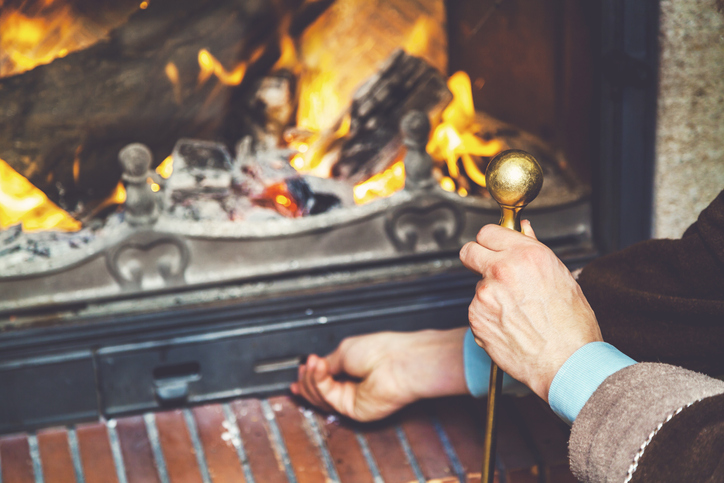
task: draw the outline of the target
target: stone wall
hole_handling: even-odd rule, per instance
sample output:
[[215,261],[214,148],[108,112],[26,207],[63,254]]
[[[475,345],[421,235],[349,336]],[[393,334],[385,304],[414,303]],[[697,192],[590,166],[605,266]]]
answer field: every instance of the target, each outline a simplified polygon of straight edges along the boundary
[[656,148],[657,154],[654,200],[654,237],[678,238],[697,216],[724,187],[724,14],[721,0],[661,0],[660,56],[660,84]]

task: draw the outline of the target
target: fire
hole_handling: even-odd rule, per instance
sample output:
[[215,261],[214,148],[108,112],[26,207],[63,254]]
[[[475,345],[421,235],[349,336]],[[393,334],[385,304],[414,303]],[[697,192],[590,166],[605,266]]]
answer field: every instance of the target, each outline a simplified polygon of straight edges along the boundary
[[330,123],[334,121],[347,105],[335,88],[333,80],[339,75],[335,72],[325,72],[314,69],[306,69],[300,76],[300,96],[297,111],[297,128],[315,132],[320,132],[330,128]]
[[164,71],[167,77],[171,83],[173,87],[174,98],[177,104],[181,104],[182,100],[181,86],[179,80],[179,72],[178,68],[175,63],[171,62],[166,64]]
[[458,160],[462,160],[462,165],[468,177],[479,186],[485,187],[485,178],[472,156],[481,156],[490,157],[494,156],[503,149],[502,143],[497,140],[485,141],[474,134],[480,129],[475,120],[475,110],[473,102],[470,78],[465,72],[460,71],[452,75],[448,81],[448,86],[453,95],[453,99],[443,112],[442,121],[434,130],[427,146],[427,150],[434,160],[446,163],[450,177],[454,179],[460,177],[460,170],[458,166]]
[[286,68],[293,71],[298,71],[300,67],[296,47],[293,39],[288,34],[284,34],[280,40],[280,49],[281,53],[280,57],[275,64],[273,68],[274,70],[279,69]]
[[[282,55],[276,66],[296,69],[301,65],[299,77],[299,102],[297,110],[297,128],[301,131],[311,132],[311,136],[302,143],[289,143],[299,151],[290,160],[291,165],[299,172],[328,177],[328,168],[323,161],[326,154],[342,138],[348,134],[351,122],[349,115],[343,115],[355,90],[376,71],[381,60],[390,54],[377,49],[373,36],[366,37],[367,31],[360,32],[355,25],[362,18],[374,18],[380,14],[372,4],[350,0],[339,0],[319,20],[306,29],[297,47],[292,40],[282,35],[280,41]],[[446,50],[440,48],[445,38],[444,23],[431,16],[423,15],[399,32],[390,32],[389,47],[399,45],[410,54],[424,58],[432,65],[445,72],[447,66]],[[399,160],[387,170],[354,187],[355,200],[359,204],[390,195],[404,187],[404,164]],[[379,61],[370,61],[377,55],[381,56]],[[330,45],[330,35],[334,40],[334,45]]]
[[453,179],[449,177],[443,177],[440,181],[440,185],[443,190],[450,192],[455,192],[456,188],[456,187],[455,183]]
[[47,64],[58,58],[64,57],[70,53],[89,47],[105,36],[110,30],[124,21],[131,11],[124,12],[103,25],[98,24],[96,20],[78,15],[69,4],[57,4],[51,1],[20,1],[20,8],[12,9],[8,6],[0,8],[0,77],[15,75],[28,71],[39,65]]
[[46,195],[4,161],[0,158],[0,230],[21,222],[24,231],[53,230],[74,232],[80,230],[81,223],[48,199]]
[[219,61],[206,49],[201,49],[198,54],[198,60],[200,71],[198,78],[198,84],[202,85],[214,74],[222,84],[233,86],[239,85],[242,81],[246,72],[247,66],[246,62],[239,63],[231,72],[227,71]]
[[416,56],[423,56],[430,51],[430,44],[440,26],[430,16],[422,15],[416,21],[412,29],[408,34],[402,46],[408,54]]
[[172,175],[173,171],[173,156],[169,155],[157,166],[156,171],[162,178],[167,179]]
[[[458,187],[455,179],[462,175],[457,161],[462,161],[462,167],[469,178],[480,186],[485,187],[485,177],[472,156],[493,157],[504,148],[499,140],[485,141],[474,134],[480,127],[476,124],[470,77],[465,72],[457,72],[448,79],[448,86],[453,95],[453,99],[443,112],[442,121],[433,131],[426,149],[434,160],[447,164],[449,176],[441,177],[440,184],[443,189],[450,192],[456,192],[461,196],[468,196],[468,190],[464,187]],[[378,198],[390,196],[404,187],[404,165],[402,161],[397,161],[391,167],[354,187],[354,199],[357,204],[363,204]]]
[[122,182],[119,182],[114,190],[107,200],[109,205],[112,204],[121,204],[125,202],[127,196],[125,188]]
[[396,162],[389,168],[381,173],[375,175],[365,181],[355,185],[353,192],[354,198],[356,204],[365,204],[378,198],[387,197],[403,189],[405,184],[405,175],[404,162],[401,160]]
[[286,15],[280,23],[279,32],[279,43],[280,57],[271,70],[287,69],[298,75],[302,70],[302,64],[299,59],[299,53],[294,39],[290,36],[289,31],[292,19],[291,15]]
[[319,133],[311,133],[304,140],[300,141],[293,139],[288,140],[289,146],[299,151],[291,157],[290,163],[299,173],[310,174],[321,177],[329,177],[328,167],[322,166],[322,162],[325,155],[334,143],[348,134],[351,126],[351,116],[347,113],[341,120],[335,130],[328,135],[322,135]]
[[148,177],[147,180],[147,184],[149,184],[151,189],[154,193],[160,191],[161,188],[159,184],[158,184],[150,177]]
[[292,218],[303,216],[304,214],[295,200],[292,194],[289,190],[286,182],[279,182],[266,187],[263,191],[261,195],[253,199],[256,204],[274,209],[284,216]]

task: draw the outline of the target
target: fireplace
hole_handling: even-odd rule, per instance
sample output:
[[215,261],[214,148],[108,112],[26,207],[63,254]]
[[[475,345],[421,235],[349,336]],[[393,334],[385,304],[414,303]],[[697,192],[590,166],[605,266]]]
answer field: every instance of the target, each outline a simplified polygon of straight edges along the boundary
[[356,0],[267,2],[212,0],[184,5],[171,1],[93,3],[8,1],[0,14],[4,57],[0,57],[1,161],[3,224],[0,239],[0,384],[14,393],[0,402],[0,432],[283,390],[305,354],[329,352],[344,336],[371,331],[463,326],[476,278],[461,268],[456,252],[484,224],[498,221],[498,208],[486,191],[482,174],[490,158],[505,148],[527,149],[541,160],[546,178],[540,198],[526,210],[539,236],[571,267],[649,236],[655,102],[656,3],[507,0],[458,2],[394,0],[373,4]]

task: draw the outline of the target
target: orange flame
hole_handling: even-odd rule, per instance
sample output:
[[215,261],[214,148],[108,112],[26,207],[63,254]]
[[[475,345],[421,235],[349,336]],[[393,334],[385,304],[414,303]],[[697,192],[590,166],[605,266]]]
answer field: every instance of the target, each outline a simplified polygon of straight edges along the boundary
[[378,198],[387,197],[403,189],[405,184],[405,175],[404,162],[401,160],[394,163],[391,167],[384,171],[373,176],[367,180],[356,185],[353,190],[354,199],[356,204],[365,204]]
[[431,39],[439,28],[437,22],[429,16],[421,15],[416,21],[412,29],[407,35],[402,47],[408,54],[416,56],[423,56],[429,52]]
[[171,83],[173,87],[174,98],[177,104],[181,104],[182,100],[181,91],[181,86],[179,80],[179,71],[177,66],[172,61],[166,64],[164,71],[167,77]]
[[348,134],[351,127],[351,116],[347,113],[341,120],[336,129],[332,132],[326,131],[323,135],[319,133],[314,133],[301,142],[293,140],[289,142],[290,147],[297,149],[299,152],[293,155],[290,161],[291,165],[300,173],[310,174],[321,177],[327,177],[330,175],[320,166],[325,155],[334,143]]
[[446,162],[451,179],[457,178],[460,174],[457,160],[461,160],[465,172],[476,184],[485,187],[485,177],[471,156],[481,156],[492,157],[503,149],[502,143],[497,140],[485,141],[474,134],[479,128],[475,121],[475,115],[470,78],[465,72],[460,71],[452,75],[448,81],[448,86],[453,95],[453,99],[443,112],[442,122],[435,128],[426,149],[435,161]]
[[157,167],[155,171],[159,174],[162,178],[167,179],[172,175],[173,171],[173,159],[172,155],[168,155]]
[[72,232],[80,230],[81,223],[48,199],[46,195],[4,161],[0,158],[0,228],[6,228],[21,222],[25,232],[51,229]]
[[110,30],[124,21],[127,15],[121,15],[109,20],[108,24],[100,25],[90,18],[77,16],[70,5],[55,5],[53,1],[46,1],[42,4],[38,2],[21,2],[21,10],[13,10],[8,7],[0,8],[0,77],[15,75],[28,71],[39,65],[47,64],[58,58],[64,57],[70,53],[89,47],[105,36]]
[[[462,166],[469,179],[481,186],[485,187],[485,177],[472,156],[481,156],[492,157],[503,149],[502,143],[497,140],[485,141],[474,134],[479,128],[475,121],[475,113],[469,76],[463,72],[457,72],[448,79],[448,86],[453,94],[453,99],[443,112],[442,121],[434,130],[427,146],[427,151],[436,161],[447,163],[449,175],[442,178],[439,183],[443,189],[450,192],[457,192],[462,196],[468,196],[466,187],[458,187],[454,179],[462,175],[458,165],[458,160],[462,161]],[[404,187],[404,161],[398,161],[385,171],[359,184],[354,187],[354,196],[356,204],[364,204],[377,198],[390,196]]]
[[111,204],[121,204],[125,202],[127,196],[125,188],[122,182],[119,182],[114,190],[107,200]]
[[200,71],[197,84],[202,85],[213,75],[217,77],[221,83],[230,86],[234,86],[239,85],[242,81],[246,72],[247,66],[246,62],[239,63],[231,72],[227,71],[219,61],[206,49],[201,49],[198,54],[198,62],[200,67]]
[[294,40],[286,33],[282,33],[279,41],[280,55],[272,70],[287,69],[297,74],[301,73],[302,66],[300,62],[299,62],[297,50]]

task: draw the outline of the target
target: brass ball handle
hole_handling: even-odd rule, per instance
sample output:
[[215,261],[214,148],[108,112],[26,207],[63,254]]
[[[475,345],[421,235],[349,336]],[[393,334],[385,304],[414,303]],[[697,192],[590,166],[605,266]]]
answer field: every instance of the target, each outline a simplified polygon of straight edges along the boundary
[[[519,150],[508,150],[501,153],[491,160],[486,170],[485,176],[488,191],[501,208],[501,214],[500,225],[521,232],[520,221],[520,211],[539,194],[543,181],[542,169],[536,159],[527,152]],[[491,362],[487,412],[484,443],[484,450],[481,483],[493,483],[494,479],[496,448],[497,410],[499,396],[502,391],[503,373],[495,362]]]

